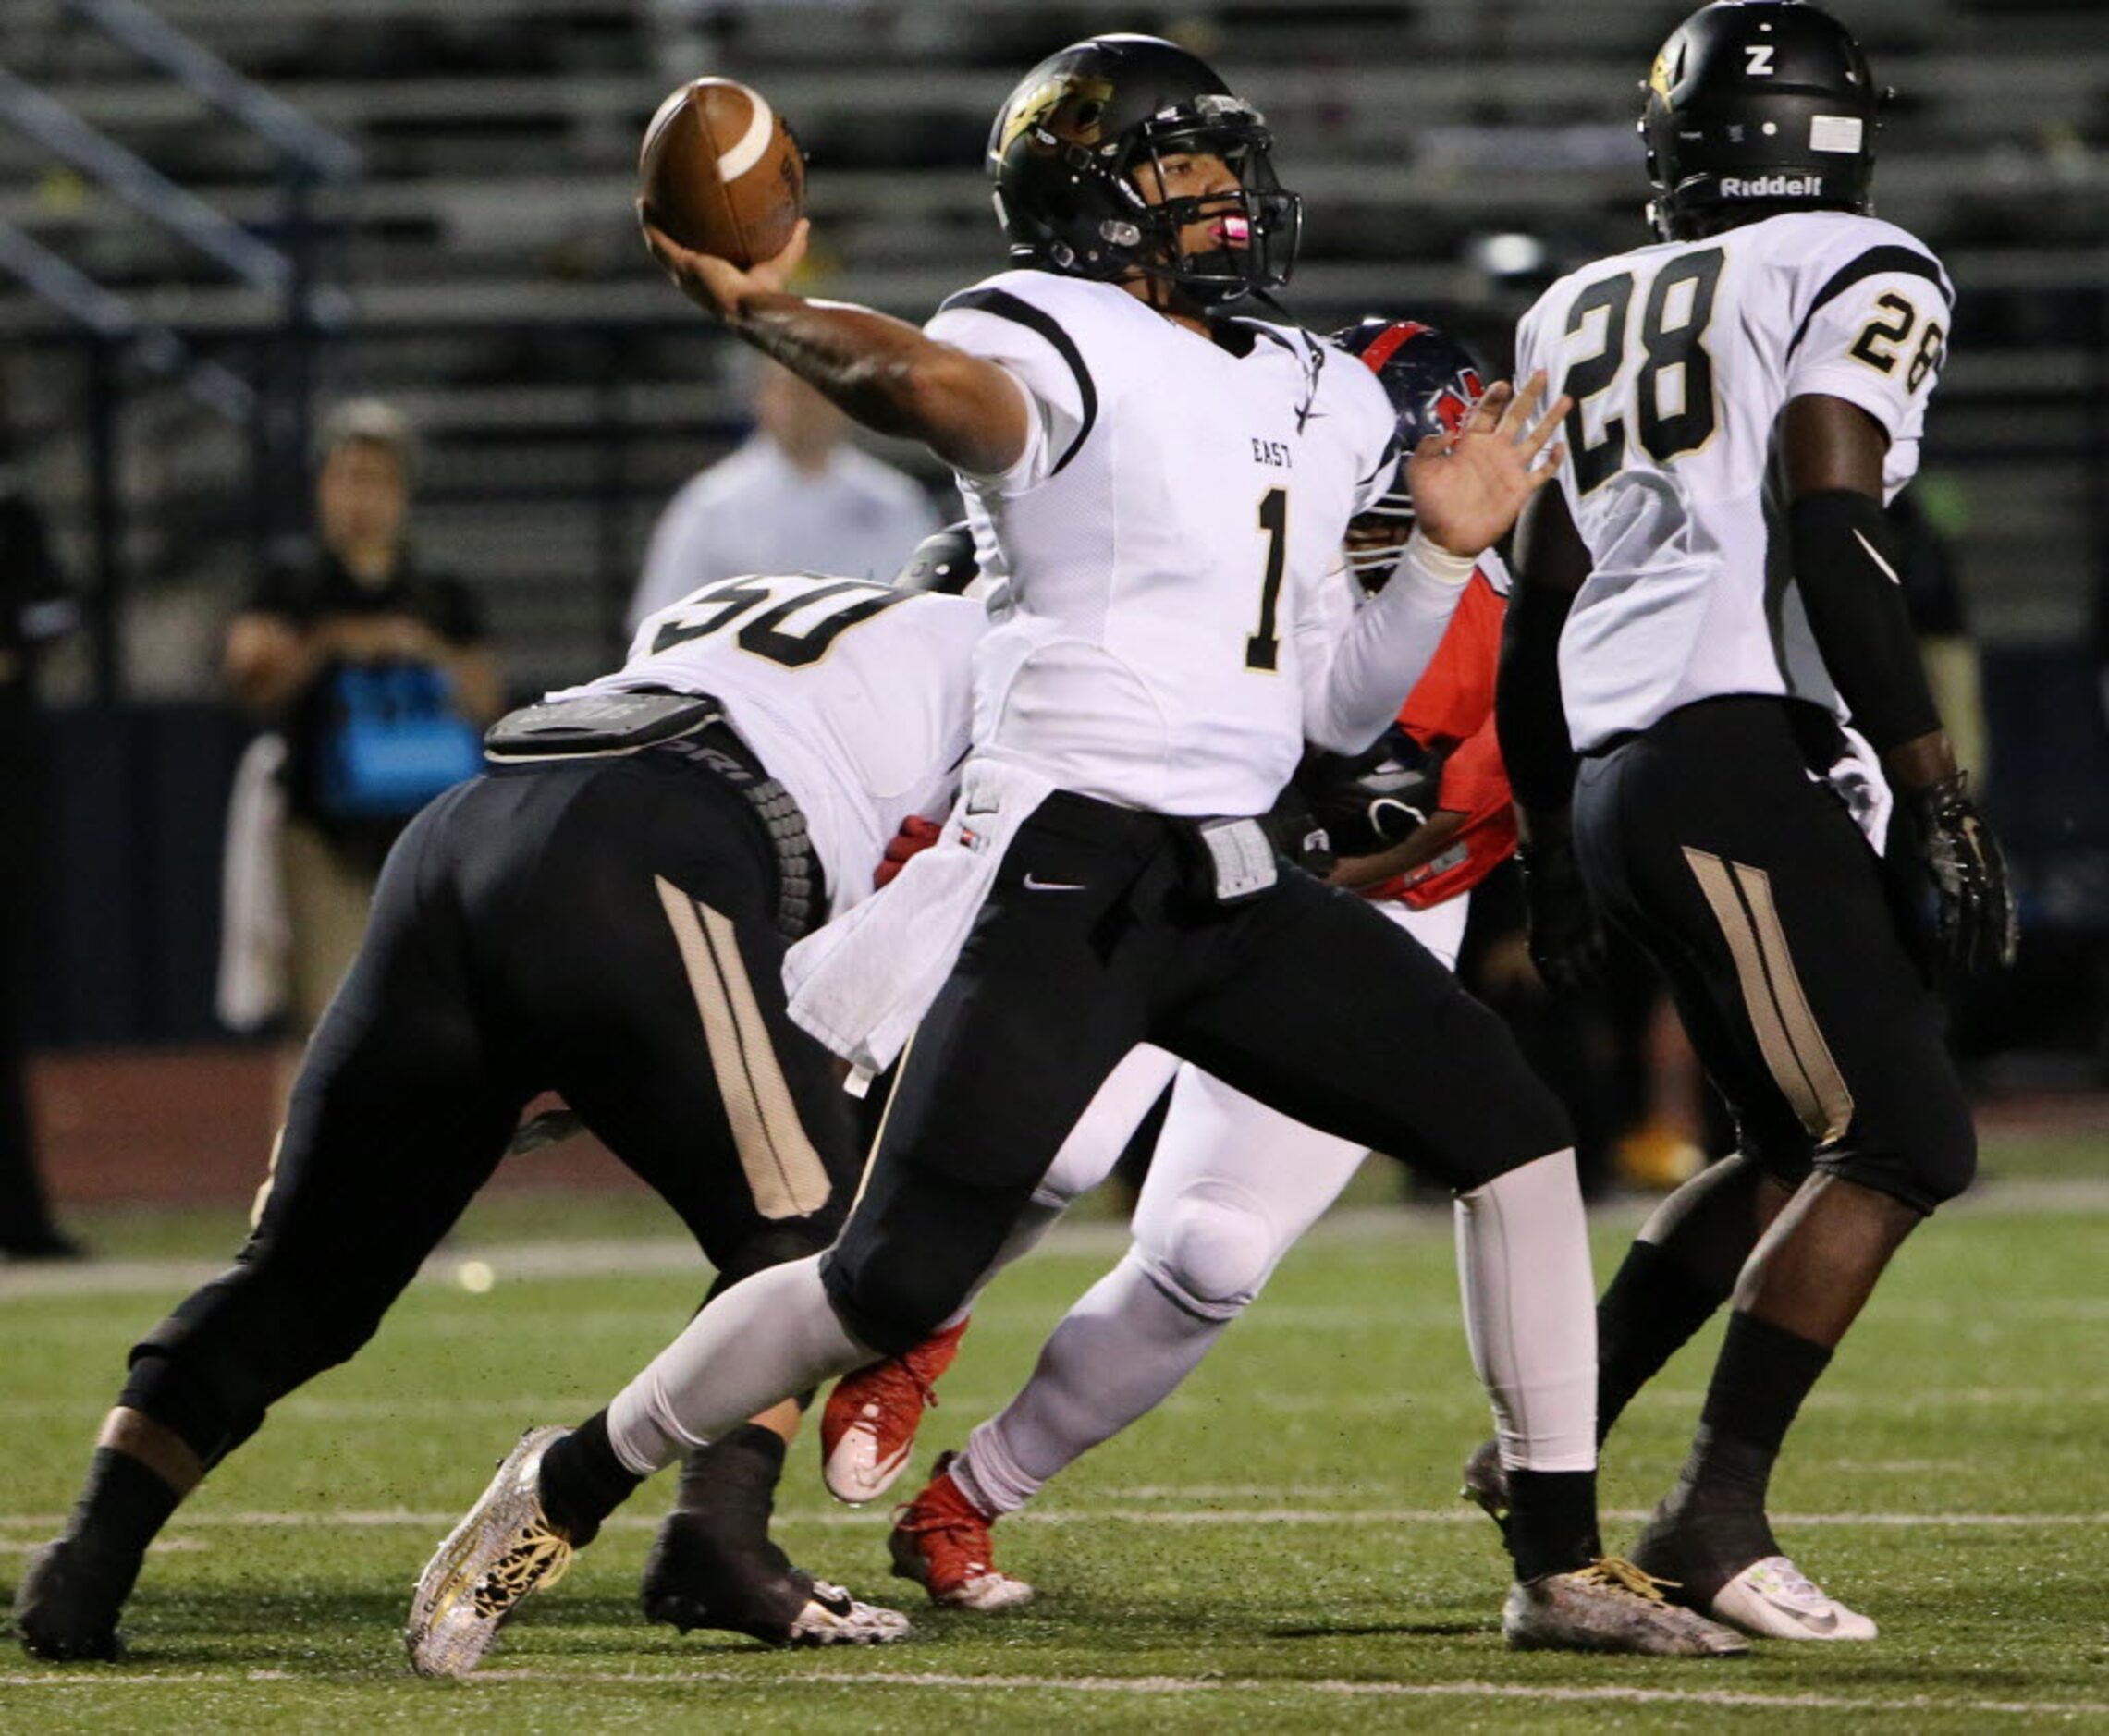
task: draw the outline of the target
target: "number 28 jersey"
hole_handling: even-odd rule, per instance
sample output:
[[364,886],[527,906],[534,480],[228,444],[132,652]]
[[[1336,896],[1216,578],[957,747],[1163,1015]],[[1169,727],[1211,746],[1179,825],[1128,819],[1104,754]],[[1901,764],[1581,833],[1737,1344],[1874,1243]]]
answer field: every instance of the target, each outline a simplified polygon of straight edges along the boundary
[[868,895],[881,851],[907,816],[941,817],[949,808],[967,748],[974,651],[987,627],[983,606],[965,598],[902,591],[877,581],[794,574],[734,578],[708,584],[641,622],[622,668],[549,698],[651,689],[713,696],[748,747],[800,805],[826,875],[832,914],[840,914]]
[[1676,708],[1717,694],[1751,693],[1802,697],[1845,715],[1806,622],[1772,472],[1775,427],[1789,398],[1813,394],[1840,397],[1869,412],[1888,434],[1885,499],[1916,473],[1925,410],[1944,356],[1954,291],[1940,263],[1907,231],[1868,216],[1827,212],[1782,214],[1702,239],[1654,245],[1595,263],[1554,284],[1518,325],[1517,375],[1545,368],[1552,389],[1574,397],[1559,483],[1591,558],[1591,575],[1574,602],[1560,645],[1560,675],[1573,744],[1583,752],[1619,733],[1643,730]]

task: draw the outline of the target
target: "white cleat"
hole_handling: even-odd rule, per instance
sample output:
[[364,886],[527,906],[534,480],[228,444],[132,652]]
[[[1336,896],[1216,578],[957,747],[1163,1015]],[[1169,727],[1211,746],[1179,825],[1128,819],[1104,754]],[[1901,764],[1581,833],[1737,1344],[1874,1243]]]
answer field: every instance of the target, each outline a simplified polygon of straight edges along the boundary
[[538,1497],[538,1469],[549,1447],[570,1432],[556,1425],[529,1430],[504,1461],[478,1501],[428,1561],[416,1586],[405,1640],[413,1669],[425,1676],[465,1676],[480,1663],[498,1632],[530,1593],[554,1583],[568,1568],[573,1552],[569,1536],[550,1525]]
[[894,1644],[911,1637],[911,1623],[904,1613],[858,1601],[844,1588],[815,1579],[805,1605],[792,1621],[783,1643],[791,1646],[870,1645]]
[[1749,1644],[1737,1634],[1691,1610],[1665,1602],[1659,1588],[1663,1584],[1619,1558],[1603,1558],[1582,1569],[1512,1585],[1503,1610],[1503,1634],[1511,1649],[1587,1651],[1678,1657],[1724,1657],[1747,1653]]
[[1775,1555],[1760,1559],[1743,1570],[1712,1600],[1709,1612],[1718,1620],[1756,1637],[1799,1641],[1872,1641],[1879,1633],[1874,1620],[1837,1602],[1804,1575],[1787,1557]]

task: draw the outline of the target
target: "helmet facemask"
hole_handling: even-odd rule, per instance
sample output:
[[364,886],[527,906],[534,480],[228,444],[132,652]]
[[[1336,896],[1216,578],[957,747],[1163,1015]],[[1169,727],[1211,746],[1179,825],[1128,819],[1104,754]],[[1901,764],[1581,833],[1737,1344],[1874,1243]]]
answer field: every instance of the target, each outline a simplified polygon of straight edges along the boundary
[[[1109,249],[1128,269],[1176,286],[1196,300],[1211,306],[1283,286],[1289,278],[1301,236],[1301,197],[1282,189],[1271,164],[1271,136],[1257,111],[1232,96],[1202,94],[1190,108],[1143,122],[1115,141],[1113,155],[1099,164],[1126,214],[1104,218],[1099,230]],[[1237,179],[1237,189],[1199,197],[1178,197],[1149,203],[1141,190],[1138,171],[1146,166],[1159,189],[1170,185],[1164,160],[1183,155],[1221,159]],[[1196,252],[1181,251],[1181,232],[1198,222],[1220,222],[1228,233],[1226,244]]]
[[1393,573],[1416,520],[1406,475],[1410,453],[1399,452],[1392,484],[1375,504],[1350,520],[1343,551],[1345,564],[1365,593],[1374,595],[1383,588]]

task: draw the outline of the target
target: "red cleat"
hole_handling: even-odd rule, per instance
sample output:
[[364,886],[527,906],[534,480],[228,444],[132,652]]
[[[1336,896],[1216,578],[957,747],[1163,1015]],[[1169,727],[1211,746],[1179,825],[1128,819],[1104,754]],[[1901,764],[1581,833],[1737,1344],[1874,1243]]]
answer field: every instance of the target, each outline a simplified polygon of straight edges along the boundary
[[820,1432],[824,1481],[830,1493],[845,1504],[863,1505],[887,1492],[907,1465],[926,1408],[937,1405],[934,1386],[952,1362],[971,1316],[933,1335],[900,1357],[887,1359],[840,1379],[823,1412]]
[[913,1501],[898,1510],[889,1545],[895,1575],[923,1583],[934,1604],[991,1613],[1030,1603],[1035,1594],[1031,1584],[999,1571],[992,1565],[991,1521],[972,1504],[948,1471],[955,1455],[947,1453],[938,1461],[933,1480]]

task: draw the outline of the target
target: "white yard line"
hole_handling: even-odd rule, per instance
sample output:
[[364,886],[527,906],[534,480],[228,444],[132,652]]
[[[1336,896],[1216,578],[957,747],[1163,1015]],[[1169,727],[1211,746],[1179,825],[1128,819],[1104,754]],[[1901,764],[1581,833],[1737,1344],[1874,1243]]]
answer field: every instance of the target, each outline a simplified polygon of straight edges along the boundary
[[[501,1282],[624,1276],[697,1276],[709,1270],[692,1242],[677,1236],[448,1246],[427,1262],[419,1282],[455,1284],[464,1263],[482,1262]],[[16,1300],[188,1291],[225,1270],[229,1260],[124,1259],[24,1267],[0,1265],[0,1304]],[[1997,1182],[1945,1209],[1993,1215],[2109,1210],[2109,1180],[2091,1178],[2020,1178]],[[1439,1211],[1386,1206],[1354,1206],[1330,1214],[1306,1241],[1318,1245],[1392,1241],[1432,1247],[1452,1235],[1448,1216]],[[1045,1246],[1061,1253],[1113,1255],[1126,1249],[1128,1228],[1116,1220],[1096,1219],[1058,1224]],[[1591,1212],[1600,1223],[1637,1222],[1638,1202],[1616,1201]],[[2100,1318],[2100,1314],[2080,1312],[2075,1317]]]
[[[1036,1509],[1011,1516],[1010,1524],[1072,1524],[1115,1523],[1183,1527],[1274,1524],[1343,1525],[1478,1525],[1487,1522],[1478,1510],[1460,1504],[1438,1509],[1379,1507],[1269,1507],[1172,1509],[1159,1506],[1102,1506]],[[2109,1512],[2009,1513],[1908,1511],[1905,1512],[1774,1513],[1777,1525],[1813,1528],[2058,1529],[2109,1526]],[[187,1511],[174,1523],[182,1531],[221,1527],[350,1530],[403,1527],[448,1529],[460,1513],[395,1510]],[[778,1512],[779,1525],[831,1528],[872,1527],[884,1522],[885,1514],[877,1510]],[[65,1522],[62,1513],[0,1514],[0,1527],[49,1530]],[[626,1512],[607,1520],[605,1530],[649,1531],[657,1528],[658,1516]],[[1621,1522],[1646,1520],[1651,1510],[1604,1510],[1603,1518]]]
[[[1567,1704],[1664,1705],[1792,1711],[1834,1710],[1874,1714],[1919,1710],[2030,1717],[2109,1714],[2109,1702],[2068,1700],[1972,1700],[1919,1695],[1887,1699],[1831,1693],[1504,1683],[1477,1681],[1445,1682],[1189,1677],[1063,1677],[867,1670],[815,1670],[797,1675],[724,1670],[616,1671],[566,1669],[517,1668],[484,1670],[469,1679],[465,1686],[528,1684],[709,1685],[764,1688],[779,1697],[804,1690],[915,1689],[946,1692],[1035,1692],[1143,1697],[1294,1693],[1352,1699],[1408,1700],[1492,1700]],[[92,1675],[66,1673],[0,1675],[0,1685],[14,1687],[151,1687],[227,1682],[226,1674],[95,1672]],[[290,1671],[254,1670],[236,1679],[261,1681],[291,1680]]]
[[[579,1413],[595,1396],[582,1391],[564,1396],[313,1398],[294,1395],[272,1408],[280,1423],[405,1423],[488,1416],[517,1425]],[[1805,1400],[1803,1410],[1869,1415],[1917,1416],[1965,1408],[2020,1410],[2052,1407],[2066,1415],[2109,1404],[2109,1384],[2086,1386],[1917,1388],[1893,1391],[1817,1390]],[[1471,1414],[1463,1425],[1469,1428],[1485,1415],[1478,1392],[1463,1388],[1445,1394],[1405,1389],[1344,1394],[1330,1390],[1274,1388],[1236,1395],[1175,1392],[1158,1408],[1168,1416],[1211,1414],[1233,1404],[1241,1411],[1302,1416],[1318,1412],[1354,1417],[1428,1416],[1432,1403],[1447,1403]],[[108,1411],[106,1396],[74,1400],[0,1400],[0,1422],[74,1421],[90,1427]],[[1662,1388],[1645,1390],[1634,1402],[1646,1410],[1696,1412],[1705,1395],[1698,1389]],[[1009,1392],[947,1387],[944,1400],[965,1414],[992,1412],[1011,1397]],[[563,1317],[574,1328],[595,1318],[595,1311],[575,1311]]]

